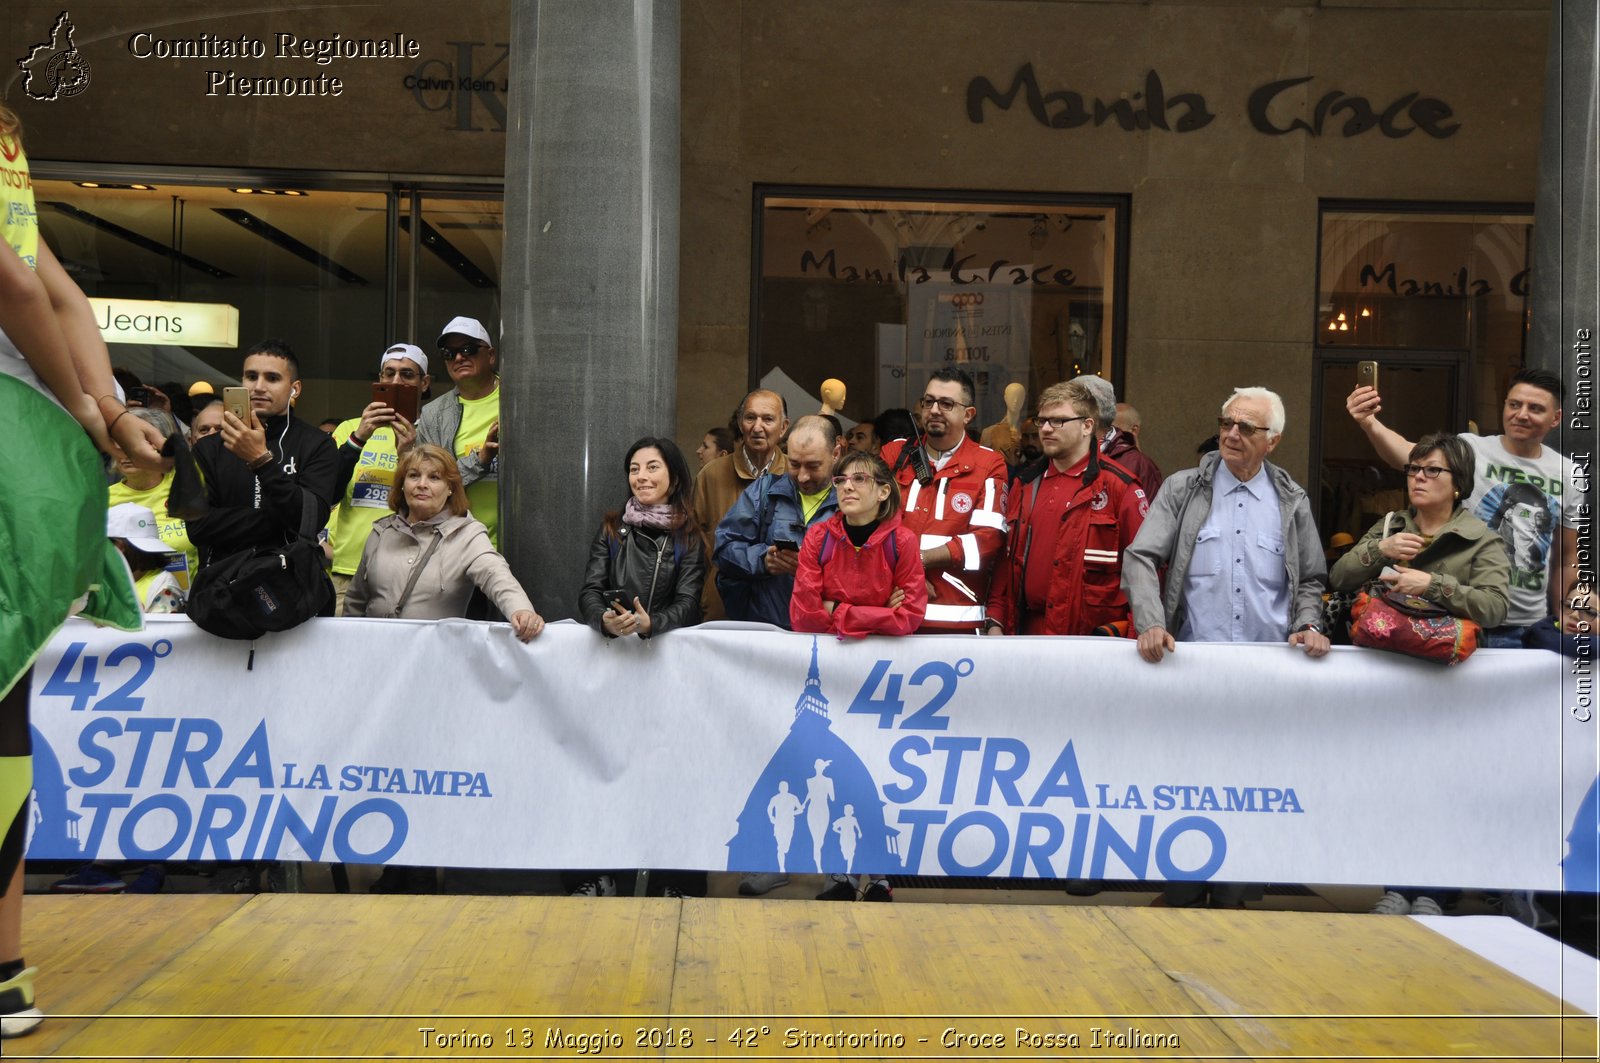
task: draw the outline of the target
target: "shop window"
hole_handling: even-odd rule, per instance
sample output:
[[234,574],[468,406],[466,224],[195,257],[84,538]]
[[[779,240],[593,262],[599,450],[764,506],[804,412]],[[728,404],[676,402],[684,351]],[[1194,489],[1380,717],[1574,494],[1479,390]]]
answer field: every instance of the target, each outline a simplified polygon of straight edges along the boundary
[[1029,409],[1043,387],[1084,372],[1099,373],[1116,382],[1119,373],[1125,200],[1113,197],[1084,200],[853,198],[761,189],[757,197],[755,308],[753,332],[753,374],[761,384],[785,395],[793,413],[814,411],[821,382],[832,377],[847,384],[846,423],[869,419],[886,408],[910,408],[933,371],[950,365],[968,371],[976,383],[979,428],[1002,419],[1006,385],[1019,382],[1027,388]]
[[1326,205],[1322,213],[1314,404],[1317,415],[1319,526],[1326,538],[1341,530],[1358,536],[1387,511],[1405,506],[1403,478],[1378,460],[1366,438],[1345,413],[1345,401],[1356,382],[1357,363],[1366,359],[1377,362],[1384,423],[1410,440],[1435,430],[1498,432],[1501,400],[1511,375],[1523,366],[1528,334],[1532,215],[1515,209],[1393,208],[1361,205]]
[[[89,297],[114,301],[126,322],[149,325],[146,336],[127,331],[108,343],[114,364],[131,369],[147,383],[231,382],[239,376],[240,350],[265,337],[282,337],[295,348],[308,387],[297,410],[309,420],[355,416],[367,402],[381,351],[393,341],[416,342],[431,353],[439,329],[455,314],[476,316],[498,331],[504,212],[498,190],[452,192],[378,186],[355,188],[308,187],[289,178],[198,184],[177,175],[144,179],[36,176],[34,183],[43,236]],[[235,341],[171,327],[177,315],[186,327],[198,320],[202,303],[237,321]],[[450,387],[448,377],[438,372],[435,395]],[[177,304],[175,312],[150,303]]]

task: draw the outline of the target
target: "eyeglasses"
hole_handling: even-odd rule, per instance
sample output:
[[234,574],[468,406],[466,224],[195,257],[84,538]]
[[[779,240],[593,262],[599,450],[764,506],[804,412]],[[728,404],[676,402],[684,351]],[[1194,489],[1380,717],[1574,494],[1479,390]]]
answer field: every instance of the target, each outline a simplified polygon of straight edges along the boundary
[[475,343],[471,343],[458,347],[451,347],[440,345],[438,349],[447,360],[459,357],[474,357],[483,349],[483,345]]
[[1271,431],[1267,427],[1225,417],[1218,417],[1217,424],[1221,434],[1226,434],[1230,429],[1237,428],[1241,436],[1247,439],[1252,438],[1258,433]]
[[1035,418],[1036,424],[1041,428],[1048,426],[1053,430],[1060,430],[1068,424],[1078,421],[1091,420],[1089,415],[1069,417],[1049,417],[1039,416]]
[[1421,475],[1430,481],[1438,479],[1441,475],[1451,472],[1447,467],[1416,465],[1418,464],[1406,464],[1401,468],[1407,479]]
[[842,487],[848,484],[862,490],[877,481],[871,475],[863,473],[854,473],[846,475],[836,475],[831,478],[832,483],[837,487]]
[[920,401],[921,408],[926,409],[938,408],[942,413],[949,414],[960,408],[965,408],[966,404],[950,398],[944,397],[939,398],[929,395],[924,395]]

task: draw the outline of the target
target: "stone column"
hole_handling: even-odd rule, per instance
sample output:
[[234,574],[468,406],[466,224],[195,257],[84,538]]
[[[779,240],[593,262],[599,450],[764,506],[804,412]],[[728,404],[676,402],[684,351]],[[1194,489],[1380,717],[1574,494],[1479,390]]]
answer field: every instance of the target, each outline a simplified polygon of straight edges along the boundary
[[513,569],[546,619],[573,617],[591,539],[604,512],[621,506],[628,492],[622,462],[628,446],[641,435],[675,436],[679,177],[679,0],[520,0],[512,5],[503,270],[501,540]]
[[[1562,374],[1568,390],[1559,449],[1572,455],[1595,452],[1594,415],[1579,404],[1583,396],[1593,399],[1600,310],[1600,278],[1596,268],[1600,250],[1600,212],[1597,208],[1597,183],[1600,179],[1600,141],[1597,135],[1597,7],[1596,0],[1555,0],[1552,7],[1534,230],[1532,321],[1527,363]],[[1585,353],[1579,331],[1587,329],[1590,335]]]

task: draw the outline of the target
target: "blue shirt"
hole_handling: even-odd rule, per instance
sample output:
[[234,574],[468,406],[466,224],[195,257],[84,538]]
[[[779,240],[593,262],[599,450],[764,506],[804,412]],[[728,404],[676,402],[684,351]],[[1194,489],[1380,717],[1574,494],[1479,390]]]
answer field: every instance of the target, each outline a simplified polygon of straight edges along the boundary
[[1214,475],[1211,510],[1197,537],[1193,557],[1184,582],[1184,618],[1178,636],[1180,641],[1219,642],[1278,642],[1287,639],[1289,620],[1289,584],[1284,555],[1283,529],[1278,494],[1264,463],[1251,480],[1241,483],[1221,461]]

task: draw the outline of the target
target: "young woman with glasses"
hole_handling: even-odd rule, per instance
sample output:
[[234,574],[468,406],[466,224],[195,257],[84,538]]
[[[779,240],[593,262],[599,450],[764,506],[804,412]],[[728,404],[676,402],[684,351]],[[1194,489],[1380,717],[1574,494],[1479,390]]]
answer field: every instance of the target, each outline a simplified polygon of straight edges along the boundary
[[810,528],[803,543],[789,612],[794,631],[835,634],[841,637],[858,637],[871,634],[906,635],[921,625],[927,607],[927,591],[917,535],[901,525],[899,487],[884,460],[867,452],[850,452],[838,463],[833,480],[840,510],[832,517]]

